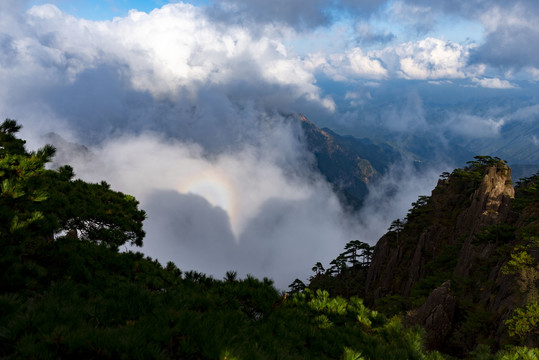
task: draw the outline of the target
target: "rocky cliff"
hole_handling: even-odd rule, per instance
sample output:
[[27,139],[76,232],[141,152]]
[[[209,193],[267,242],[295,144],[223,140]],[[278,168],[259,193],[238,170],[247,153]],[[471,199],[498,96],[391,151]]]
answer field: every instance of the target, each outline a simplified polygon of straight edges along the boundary
[[[539,233],[537,203],[536,179],[529,179],[516,196],[511,179],[511,170],[499,158],[477,157],[466,168],[443,174],[431,196],[423,196],[415,203],[404,221],[394,223],[390,231],[381,238],[375,248],[366,280],[366,292],[368,299],[381,309],[395,313],[408,311],[407,322],[426,327],[428,346],[457,355],[469,352],[479,343],[487,343],[493,346],[520,341],[538,346],[539,318],[527,333],[515,334],[510,327],[518,311],[538,302],[537,289],[539,285]],[[535,315],[527,312],[528,318]]]

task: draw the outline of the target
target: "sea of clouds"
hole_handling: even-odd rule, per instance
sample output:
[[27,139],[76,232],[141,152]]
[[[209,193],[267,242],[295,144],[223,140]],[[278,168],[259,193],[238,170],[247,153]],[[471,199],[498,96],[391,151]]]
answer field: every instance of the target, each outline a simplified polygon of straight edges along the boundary
[[[18,119],[31,149],[56,138],[58,153],[56,164],[71,163],[78,177],[88,181],[108,181],[114,189],[135,195],[148,214],[144,252],[162,262],[173,261],[183,270],[197,270],[221,277],[228,270],[273,278],[282,290],[296,278],[306,280],[315,261],[328,262],[343,250],[345,243],[356,238],[373,244],[393,219],[403,217],[411,202],[434,187],[439,172],[447,170],[446,164],[422,173],[405,164],[372,187],[362,215],[345,213],[329,185],[313,170],[314,158],[306,150],[300,127],[291,119],[298,113],[339,117],[333,96],[316,82],[321,74],[337,82],[382,81],[392,78],[414,80],[469,79],[478,86],[506,88],[514,86],[509,80],[484,77],[485,63],[503,62],[487,44],[499,40],[505,30],[518,31],[531,26],[530,37],[537,33],[536,25],[518,25],[506,19],[495,22],[496,9],[503,9],[503,2],[487,10],[478,5],[471,14],[486,24],[486,44],[462,44],[434,37],[396,43],[394,34],[385,30],[380,34],[364,22],[370,17],[379,15],[384,1],[339,1],[336,9],[357,17],[357,30],[367,42],[379,41],[384,45],[376,49],[361,48],[357,43],[327,54],[321,51],[302,53],[291,44],[309,43],[310,32],[325,26],[335,36],[334,15],[327,11],[330,1],[295,2],[288,8],[283,1],[224,1],[216,5],[201,7],[179,2],[146,13],[135,11],[109,21],[89,21],[66,14],[51,4],[26,8],[28,2],[11,0],[0,3],[0,116]],[[384,11],[395,18],[423,13],[422,32],[433,26],[438,11],[464,12],[461,6],[437,7],[419,1],[393,2]],[[407,130],[424,127],[420,100],[410,94],[407,108],[384,115],[384,126]],[[522,55],[519,67],[533,73],[537,60],[536,51],[529,47],[519,49]],[[480,124],[483,119],[454,117],[454,123]],[[515,6],[506,16],[519,17],[519,9]],[[353,92],[349,100],[358,101]]]

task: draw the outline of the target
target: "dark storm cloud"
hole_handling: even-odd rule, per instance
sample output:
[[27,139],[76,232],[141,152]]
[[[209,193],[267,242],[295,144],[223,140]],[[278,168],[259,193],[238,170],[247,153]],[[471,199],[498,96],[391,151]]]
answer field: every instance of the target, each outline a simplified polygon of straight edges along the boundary
[[496,6],[504,8],[522,7],[528,9],[533,12],[539,11],[539,3],[534,0],[518,0],[514,1],[498,0],[447,0],[441,1],[419,0],[405,0],[406,3],[428,7],[448,13],[455,13],[464,16],[469,17],[471,16],[476,17],[481,14],[486,12]]
[[388,43],[396,38],[396,35],[391,32],[387,31],[377,31],[371,27],[368,23],[363,23],[356,26],[357,36],[356,40],[359,45],[384,44]]
[[487,35],[485,43],[472,51],[470,59],[472,63],[484,63],[503,68],[514,68],[519,69],[526,66],[539,67],[539,47],[533,45],[539,37],[539,16],[536,16],[534,26],[530,26],[522,24],[509,24],[501,26]]
[[470,58],[470,63],[484,63],[499,67],[519,69],[526,66],[539,67],[539,48],[535,44],[539,35],[539,2],[535,0],[519,0],[515,1],[493,0],[478,0],[474,1],[462,0],[434,1],[424,0],[406,0],[407,4],[424,6],[441,16],[449,14],[481,22],[485,29],[485,41],[478,48],[474,49]]
[[368,17],[382,5],[387,1],[385,0],[277,0],[271,1],[261,0],[225,0],[216,3],[213,8],[213,14],[222,20],[247,22],[254,25],[264,23],[284,23],[296,29],[302,30],[330,24],[339,13],[347,13],[364,18]]

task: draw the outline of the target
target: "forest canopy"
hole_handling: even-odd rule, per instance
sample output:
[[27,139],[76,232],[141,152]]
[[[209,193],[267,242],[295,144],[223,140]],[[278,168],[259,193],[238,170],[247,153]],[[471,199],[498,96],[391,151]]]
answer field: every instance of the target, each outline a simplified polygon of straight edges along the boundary
[[21,237],[31,237],[45,241],[51,241],[57,234],[65,233],[115,248],[127,243],[141,247],[145,233],[142,227],[142,223],[146,216],[144,211],[138,209],[138,201],[131,196],[111,190],[107,183],[92,184],[79,180],[74,180],[74,172],[70,166],[64,166],[54,170],[46,169],[45,164],[49,162],[55,153],[55,149],[49,145],[31,153],[25,149],[25,141],[15,137],[21,127],[16,121],[7,119],[0,126],[0,172],[1,192],[0,215],[3,219],[0,229],[2,242],[22,241]]

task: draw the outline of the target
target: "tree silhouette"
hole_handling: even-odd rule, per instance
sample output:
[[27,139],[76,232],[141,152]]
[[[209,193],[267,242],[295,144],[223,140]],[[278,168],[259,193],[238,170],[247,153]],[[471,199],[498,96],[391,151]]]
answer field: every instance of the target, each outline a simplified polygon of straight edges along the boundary
[[324,273],[325,270],[321,262],[317,262],[313,268],[312,269],[313,272],[315,272],[315,276],[319,276]]
[[353,267],[359,265],[360,263],[359,259],[361,258],[361,265],[365,266],[369,264],[373,249],[370,245],[359,240],[352,240],[345,245],[345,252],[341,254]]
[[388,229],[389,232],[394,232],[396,235],[397,241],[398,243],[399,238],[399,234],[403,231],[405,223],[401,220],[399,219],[397,219],[393,221]]
[[56,170],[47,170],[44,165],[55,155],[55,149],[48,145],[34,152],[28,152],[24,146],[24,140],[17,139],[15,135],[22,127],[13,120],[8,119],[0,125],[0,181],[1,187],[0,216],[3,220],[0,225],[0,234],[7,241],[14,241],[20,237],[40,239],[51,242],[56,234],[68,233],[72,236],[102,244],[115,249],[127,242],[141,247],[145,233],[142,228],[142,222],[146,216],[144,211],[138,209],[138,201],[132,196],[111,190],[107,183],[92,184],[79,180],[73,180],[74,174],[71,166],[64,166]]
[[289,286],[290,290],[290,293],[293,294],[298,293],[304,290],[305,290],[306,286],[302,281],[296,278]]

